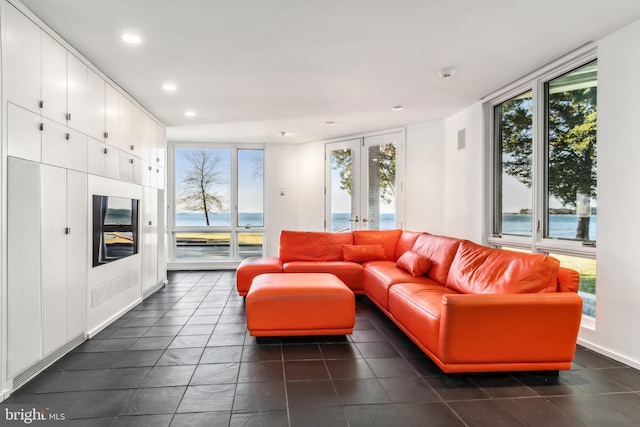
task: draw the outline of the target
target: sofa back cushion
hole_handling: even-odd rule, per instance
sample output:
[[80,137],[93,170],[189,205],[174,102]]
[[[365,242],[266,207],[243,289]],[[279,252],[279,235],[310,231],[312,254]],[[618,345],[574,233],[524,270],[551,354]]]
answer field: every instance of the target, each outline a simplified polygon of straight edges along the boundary
[[385,250],[386,260],[396,260],[395,256],[398,240],[403,230],[395,229],[393,230],[359,230],[353,231],[353,244],[358,245],[375,245],[379,244],[383,246]]
[[399,236],[394,260],[399,259],[402,254],[406,252],[411,250],[414,245],[416,240],[422,233],[418,232],[406,231],[403,230],[400,236]]
[[524,253],[486,247],[465,240],[460,245],[452,264],[447,281],[446,286],[458,292],[480,294],[507,294],[524,293],[555,292],[557,285],[557,277],[559,266],[559,261],[551,256],[540,254]]
[[449,269],[458,249],[461,241],[462,240],[444,236],[439,236],[425,233],[418,236],[411,250],[430,259],[431,265],[426,276],[441,284],[445,284],[449,273]]
[[382,245],[343,245],[343,257],[344,261],[347,261],[359,263],[370,261],[382,260],[386,260],[386,256],[384,248]]
[[349,245],[353,244],[353,238],[351,233],[333,233],[283,230],[280,236],[279,258],[284,262],[299,261],[341,261],[343,258],[343,245]]

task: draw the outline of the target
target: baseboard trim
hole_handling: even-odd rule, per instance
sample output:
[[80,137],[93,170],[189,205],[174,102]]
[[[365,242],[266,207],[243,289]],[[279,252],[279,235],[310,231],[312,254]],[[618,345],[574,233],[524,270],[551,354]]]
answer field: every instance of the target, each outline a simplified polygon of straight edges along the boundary
[[14,391],[21,387],[34,377],[70,351],[85,341],[85,334],[83,333],[78,335],[62,346],[49,354],[28,368],[19,373],[13,377],[13,383],[12,390]]
[[629,358],[605,348],[592,342],[579,338],[577,341],[578,344],[588,349],[596,352],[610,358],[634,368],[640,370],[640,362]]

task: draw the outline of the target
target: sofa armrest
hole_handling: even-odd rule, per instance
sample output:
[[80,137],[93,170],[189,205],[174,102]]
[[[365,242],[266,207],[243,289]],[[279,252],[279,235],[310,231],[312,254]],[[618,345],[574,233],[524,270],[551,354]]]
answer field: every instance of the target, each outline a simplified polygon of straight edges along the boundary
[[278,257],[253,257],[242,260],[236,271],[236,284],[238,292],[240,296],[246,296],[253,280],[258,275],[266,273],[281,273],[283,270],[283,263]]
[[443,296],[439,339],[440,355],[443,363],[489,363],[570,361],[573,359],[582,313],[582,298],[574,293],[535,294],[449,294]]

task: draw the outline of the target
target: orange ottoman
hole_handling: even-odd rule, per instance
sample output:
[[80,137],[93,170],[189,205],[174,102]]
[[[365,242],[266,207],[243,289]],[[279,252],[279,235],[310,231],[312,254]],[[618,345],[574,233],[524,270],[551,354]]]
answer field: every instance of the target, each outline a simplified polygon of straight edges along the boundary
[[340,335],[352,333],[355,320],[355,298],[353,292],[339,279],[335,275],[327,273],[267,273],[255,277],[246,297],[246,306],[247,326],[252,336],[297,336],[320,335]]

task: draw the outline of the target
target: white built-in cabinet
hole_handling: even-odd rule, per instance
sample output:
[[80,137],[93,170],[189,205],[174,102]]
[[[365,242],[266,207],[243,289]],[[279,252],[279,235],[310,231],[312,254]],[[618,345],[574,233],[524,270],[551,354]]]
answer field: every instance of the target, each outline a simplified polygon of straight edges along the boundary
[[9,157],[7,165],[7,193],[8,207],[7,218],[9,225],[7,236],[8,279],[7,298],[7,365],[8,378],[13,376],[42,358],[42,304],[41,281],[41,255],[40,251],[41,233],[41,165],[35,162]]
[[114,180],[114,188],[122,188],[120,181],[142,186],[144,196],[139,219],[141,256],[137,268],[141,273],[140,295],[166,279],[164,211],[166,129],[70,49],[65,48],[63,41],[46,32],[11,4],[6,3],[3,54],[4,93],[2,100],[6,116],[8,261],[7,316],[7,364],[8,379],[18,375],[38,362],[55,359],[55,355],[87,333],[89,303],[88,276],[93,267],[87,251],[91,248],[89,174]]
[[88,262],[87,251],[88,228],[87,209],[87,174],[48,165],[42,165],[41,177],[42,213],[42,282],[43,356],[48,354],[83,332],[86,327],[86,275]]
[[88,222],[87,215],[87,177],[86,173],[9,157],[8,166],[9,279],[8,284],[9,315],[8,322],[9,350],[9,374],[16,374],[84,332],[86,327],[86,289]]

